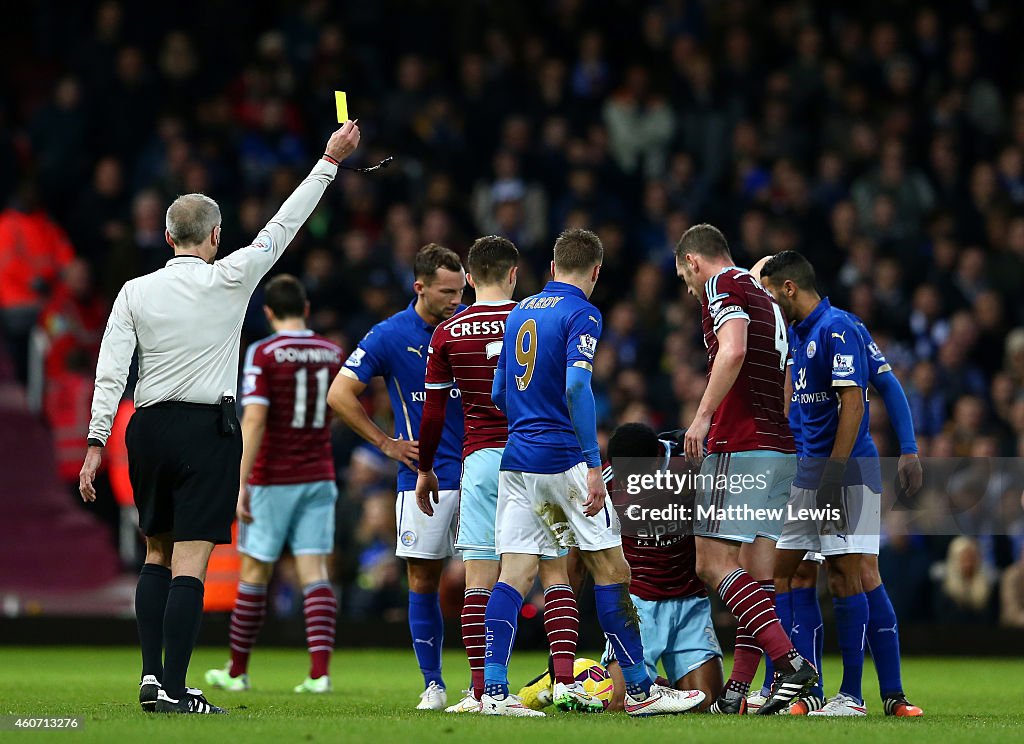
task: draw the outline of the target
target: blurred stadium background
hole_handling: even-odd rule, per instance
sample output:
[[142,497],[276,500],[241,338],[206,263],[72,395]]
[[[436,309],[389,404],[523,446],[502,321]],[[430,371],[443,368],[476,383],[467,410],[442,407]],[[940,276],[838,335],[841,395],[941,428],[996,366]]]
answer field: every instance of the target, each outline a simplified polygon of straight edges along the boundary
[[[312,325],[350,350],[371,325],[409,302],[413,252],[433,240],[464,254],[475,235],[497,233],[513,239],[524,254],[519,297],[540,287],[554,237],[564,226],[589,226],[605,241],[606,264],[594,298],[608,323],[593,377],[602,431],[631,420],[667,429],[686,425],[704,387],[705,354],[698,331],[698,308],[674,276],[670,249],[688,225],[707,220],[724,228],[740,266],[790,247],[808,254],[832,300],[864,318],[907,389],[923,455],[1019,456],[1024,447],[1024,50],[1019,42],[1024,10],[1018,2],[667,0],[427,1],[213,0],[149,3],[36,1],[5,15],[0,48],[0,386],[0,640],[56,640],[48,629],[62,618],[129,616],[139,554],[123,449],[111,443],[96,508],[85,508],[77,495],[96,355],[110,301],[124,281],[162,266],[171,254],[163,239],[163,210],[178,193],[205,191],[222,203],[226,250],[246,244],[305,172],[335,124],[333,90],[345,90],[364,134],[363,165],[394,155],[394,166],[371,176],[344,173],[276,269],[300,276],[313,301]],[[1005,525],[999,537],[916,536],[888,521],[880,561],[910,649],[949,650],[952,638],[973,637],[974,652],[1024,645],[1024,524]],[[344,623],[373,623],[380,643],[406,644],[404,573],[394,558],[394,464],[337,425],[334,440],[341,495],[333,569]],[[301,599],[285,562],[277,574],[266,640],[301,641]],[[234,587],[233,556],[225,549],[211,571],[210,610],[229,610]],[[872,407],[872,431],[883,455],[897,455],[882,405]],[[89,625],[110,642],[133,642],[134,625]],[[256,293],[245,329],[245,343],[267,334]],[[365,401],[379,422],[391,415],[382,386]],[[449,568],[449,613],[457,620],[458,563]],[[212,617],[206,638],[226,645],[225,624]],[[964,627],[1010,629],[963,634]]]

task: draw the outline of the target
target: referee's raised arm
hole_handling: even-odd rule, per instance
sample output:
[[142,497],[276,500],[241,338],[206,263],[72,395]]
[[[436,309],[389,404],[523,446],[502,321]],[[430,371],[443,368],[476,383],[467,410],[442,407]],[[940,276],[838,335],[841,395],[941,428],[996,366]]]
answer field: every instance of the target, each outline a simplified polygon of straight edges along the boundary
[[288,198],[257,236],[252,244],[231,254],[216,264],[234,279],[247,286],[251,293],[264,275],[277,260],[316,207],[327,186],[332,182],[338,172],[338,164],[355,150],[360,140],[360,132],[355,121],[346,123],[331,135],[321,159]]
[[250,245],[215,261],[221,242],[221,213],[216,201],[203,194],[180,195],[167,209],[165,239],[175,254],[164,268],[127,282],[119,292],[107,323],[98,359],[87,452],[80,476],[80,493],[86,502],[96,499],[94,482],[134,352],[138,357],[139,376],[135,391],[135,412],[126,431],[130,480],[148,550],[136,591],[136,612],[142,655],[142,675],[139,700],[145,711],[201,713],[223,712],[185,684],[186,672],[201,618],[207,562],[215,544],[230,542],[238,489],[242,442],[235,406],[241,327],[254,287],[277,260],[316,207],[342,161],[356,149],[361,135],[355,122],[347,122],[331,135],[322,157]]

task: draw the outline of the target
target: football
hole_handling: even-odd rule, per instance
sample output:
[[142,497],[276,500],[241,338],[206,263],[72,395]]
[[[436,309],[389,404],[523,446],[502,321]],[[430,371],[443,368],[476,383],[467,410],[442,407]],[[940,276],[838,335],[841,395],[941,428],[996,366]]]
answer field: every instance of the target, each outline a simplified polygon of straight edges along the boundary
[[613,683],[606,668],[595,660],[584,658],[576,658],[574,666],[574,678],[583,685],[586,691],[601,701],[606,709],[612,697],[613,691]]

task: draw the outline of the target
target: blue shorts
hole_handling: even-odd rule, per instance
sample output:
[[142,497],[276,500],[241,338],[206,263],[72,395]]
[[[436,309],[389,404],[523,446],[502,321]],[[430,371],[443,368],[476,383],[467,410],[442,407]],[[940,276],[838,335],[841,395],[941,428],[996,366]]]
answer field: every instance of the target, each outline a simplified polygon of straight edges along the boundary
[[[631,595],[641,621],[640,628],[644,648],[645,662],[652,679],[658,675],[657,667],[660,660],[666,676],[672,685],[708,661],[723,656],[712,621],[710,600],[706,597],[688,597],[654,601],[641,599],[635,595]],[[614,658],[608,647],[605,652],[604,664]]]
[[[462,560],[500,560],[495,548],[495,533],[500,465],[504,448],[486,448],[474,452],[464,459],[462,474],[458,529],[455,547],[462,552]],[[560,551],[560,557],[568,554],[567,548]]]
[[[698,510],[694,520],[694,534],[698,536],[714,537],[735,542],[750,543],[758,536],[777,541],[781,535],[791,488],[797,469],[797,455],[764,450],[708,454],[700,469],[701,485],[698,489],[696,502]],[[720,519],[710,514],[709,509],[721,510],[744,506],[752,510],[764,510],[776,516],[766,516],[762,519]]]
[[335,481],[319,481],[308,483],[277,485],[250,486],[252,524],[239,523],[238,551],[257,560],[268,563],[276,562],[286,544],[294,555],[309,554],[327,554],[332,551],[334,542],[335,508],[338,493]]

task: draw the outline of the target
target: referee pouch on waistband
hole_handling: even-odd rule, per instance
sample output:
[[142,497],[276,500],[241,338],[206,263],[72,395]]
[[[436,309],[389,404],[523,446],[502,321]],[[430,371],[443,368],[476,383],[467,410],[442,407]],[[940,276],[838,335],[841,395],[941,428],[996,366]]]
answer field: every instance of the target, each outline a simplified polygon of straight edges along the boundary
[[236,435],[239,431],[239,424],[236,413],[234,396],[223,394],[220,399],[220,406],[219,429],[221,435],[227,437]]

